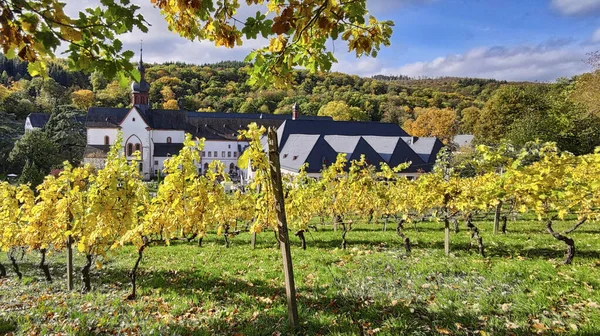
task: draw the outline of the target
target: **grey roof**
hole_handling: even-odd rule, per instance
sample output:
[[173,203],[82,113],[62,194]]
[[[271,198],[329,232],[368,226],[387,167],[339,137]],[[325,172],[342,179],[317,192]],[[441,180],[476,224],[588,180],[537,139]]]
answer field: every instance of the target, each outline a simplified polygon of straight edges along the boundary
[[332,135],[346,135],[353,136],[362,135],[366,136],[370,135],[381,136],[409,136],[399,125],[391,123],[367,122],[345,121],[322,120],[318,121],[304,120],[285,120],[278,129],[278,133],[279,147],[282,148],[290,134],[309,134]]
[[412,163],[404,172],[426,172],[431,171],[437,153],[444,145],[435,138],[421,138],[411,137],[396,124],[369,122],[317,121],[285,120],[278,130],[278,136],[282,165],[286,170],[297,171],[305,162],[309,164],[306,172],[313,173],[318,173],[323,167],[335,162],[338,153],[346,153],[349,161],[360,159],[361,155],[365,155],[365,159],[371,164],[378,167],[384,162],[393,167],[406,162]]
[[183,147],[183,143],[155,143],[154,146],[154,151],[153,153],[155,157],[166,157],[170,155],[177,155],[179,152]]
[[402,137],[403,139],[410,147],[424,162],[430,164],[434,163],[437,156],[437,154],[444,145],[441,141],[434,137]]
[[[32,127],[41,128],[45,126],[48,122],[51,116],[50,114],[42,113],[29,113],[28,117],[32,126]],[[73,119],[77,122],[84,123],[87,117],[83,116],[74,116]]]
[[[189,118],[193,118],[197,117],[202,118],[225,118],[229,119],[233,118],[250,119],[268,119],[283,120],[287,120],[292,118],[292,114],[255,114],[233,113],[209,112],[195,112],[191,111],[187,112]],[[298,118],[300,120],[327,120],[331,121],[333,118],[326,116],[321,116],[299,115]]]
[[364,138],[374,150],[375,149],[384,160],[389,161],[394,151],[399,140],[399,137],[392,137],[370,136],[363,136],[363,140]]
[[467,146],[471,146],[474,138],[474,135],[470,134],[459,134],[454,137],[452,141],[455,144],[459,147]]
[[113,108],[97,107],[93,107],[88,110],[85,126],[88,128],[116,128],[119,126],[123,119],[130,110],[129,108]]
[[[197,137],[203,137],[209,140],[236,140],[239,130],[246,129],[250,123],[254,122],[265,127],[279,127],[286,119],[290,119],[291,115],[246,114],[234,113],[209,113],[178,110],[169,110],[155,109],[145,110],[135,107],[148,125],[154,129],[175,130],[183,130]],[[131,108],[99,108],[89,108],[85,127],[117,128]],[[300,116],[300,120],[319,120],[332,121],[329,117]]]
[[297,172],[304,163],[308,163],[307,172],[312,173],[319,173],[324,166],[328,166],[335,161],[339,153],[346,153],[347,161],[359,160],[363,154],[367,162],[379,168],[382,163],[387,163],[391,168],[406,162],[412,163],[404,172],[427,172],[431,170],[432,165],[422,160],[401,137],[357,136],[349,136],[306,134],[290,134],[280,152],[281,167],[290,171]]
[[[280,150],[280,163],[282,168],[294,171],[298,171],[302,165],[306,162],[309,155],[314,148],[316,143],[320,137],[319,135],[294,134],[289,137],[285,147]],[[312,165],[309,161],[309,167]]]
[[137,92],[149,92],[150,88],[150,84],[145,80],[141,80],[139,83],[134,81],[133,83],[132,81],[131,87],[132,91]]
[[354,136],[332,135],[325,135],[324,138],[327,142],[336,152],[341,153],[346,153],[348,156],[348,159],[352,153],[353,153],[361,137]]

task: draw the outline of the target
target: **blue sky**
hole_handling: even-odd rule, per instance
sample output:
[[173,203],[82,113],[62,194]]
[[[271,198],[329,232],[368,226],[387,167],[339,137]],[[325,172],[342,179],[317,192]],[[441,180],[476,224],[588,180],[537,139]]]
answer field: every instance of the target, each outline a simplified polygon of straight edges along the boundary
[[[600,0],[367,0],[368,7],[379,20],[392,20],[396,23],[391,46],[382,50],[377,58],[358,58],[348,53],[341,40],[330,46],[339,61],[333,70],[365,76],[380,74],[436,77],[441,76],[464,76],[501,79],[505,80],[552,81],[559,77],[576,75],[591,69],[585,62],[587,52],[600,50]],[[157,9],[152,7],[149,0],[132,0],[142,6],[142,13],[152,25],[149,34],[133,33],[122,37],[126,47],[136,51],[140,39],[144,38],[144,58],[150,62],[179,61],[202,64],[225,60],[242,60],[248,52],[266,42],[260,40],[247,42],[243,47],[232,50],[214,47],[210,42],[190,42],[168,31],[165,23]],[[67,0],[67,10],[75,11],[90,5],[96,5],[98,0]],[[240,14],[256,12],[256,8],[245,8]]]

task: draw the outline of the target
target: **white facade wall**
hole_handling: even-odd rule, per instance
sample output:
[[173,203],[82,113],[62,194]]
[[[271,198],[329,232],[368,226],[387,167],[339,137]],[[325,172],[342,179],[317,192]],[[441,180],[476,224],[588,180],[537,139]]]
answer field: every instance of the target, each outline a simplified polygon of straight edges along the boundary
[[117,137],[118,129],[114,128],[87,128],[87,143],[91,145],[104,145],[104,137],[109,135],[109,145],[113,145]]
[[25,132],[32,131],[34,129],[35,129],[32,125],[29,117],[27,117],[25,123]]
[[[182,143],[186,133],[182,130],[151,130],[136,109],[131,109],[120,125],[123,138],[122,148],[127,155],[128,144],[131,143],[135,152],[135,145],[139,143],[142,148],[142,174],[145,179],[149,179],[164,169],[164,161],[169,157],[154,157],[153,152],[154,143],[167,143],[167,138],[171,136],[171,143]],[[197,164],[198,172],[204,174],[206,165],[215,160],[223,162],[225,166],[225,171],[230,173],[232,167],[232,172],[245,175],[245,170],[237,169],[237,163],[240,153],[239,148],[243,150],[248,146],[248,142],[243,141],[205,140],[204,147],[201,152],[201,162]],[[91,145],[104,145],[104,137],[108,135],[110,144],[113,145],[119,130],[118,128],[87,128],[87,142]],[[99,167],[101,159],[94,159],[94,164]],[[127,156],[128,160],[133,160],[134,156]]]
[[[129,142],[133,145],[133,149],[135,152],[135,144],[140,144],[142,148],[142,167],[141,171],[142,175],[145,179],[149,179],[152,175],[152,144],[149,127],[135,108],[132,108],[122,121],[120,126],[123,134],[124,143],[124,147],[127,152]],[[133,160],[134,156],[127,156],[128,160]]]
[[167,143],[167,138],[171,136],[171,142],[174,143],[183,143],[185,132],[182,130],[152,130],[152,139],[154,143]]
[[[241,146],[242,150],[249,145],[247,141],[228,141],[206,140],[204,143],[204,147],[201,152],[202,156],[202,166],[215,160],[218,160],[224,163],[226,168],[226,172],[229,172],[232,163],[233,167],[237,167],[237,161],[240,154],[239,147]],[[204,172],[204,166],[202,170]]]

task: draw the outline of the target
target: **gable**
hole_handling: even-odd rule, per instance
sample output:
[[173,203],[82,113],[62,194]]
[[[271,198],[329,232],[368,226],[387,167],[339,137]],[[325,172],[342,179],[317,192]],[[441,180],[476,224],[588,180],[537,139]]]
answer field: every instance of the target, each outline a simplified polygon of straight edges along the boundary
[[404,171],[408,172],[415,172],[420,169],[426,170],[425,161],[404,141],[398,141],[389,161],[389,166],[393,168],[399,165],[410,161],[411,165]]
[[139,125],[139,123],[143,123],[143,128],[150,127],[150,126],[144,117],[136,107],[134,107],[130,109],[128,113],[124,116],[119,125],[123,127],[127,125]]
[[353,153],[349,158],[349,162],[356,160],[360,160],[364,154],[367,164],[368,164],[378,168],[380,167],[380,163],[385,161],[369,144],[366,140],[361,137],[358,141]]

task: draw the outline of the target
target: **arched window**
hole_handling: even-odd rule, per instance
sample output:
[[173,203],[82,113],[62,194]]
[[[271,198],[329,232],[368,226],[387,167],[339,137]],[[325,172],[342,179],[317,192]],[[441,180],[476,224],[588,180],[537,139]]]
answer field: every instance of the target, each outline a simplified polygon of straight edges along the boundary
[[167,137],[166,141],[167,143],[171,143],[172,141],[171,137]]
[[104,136],[104,145],[109,145],[110,143],[109,136]]
[[137,151],[141,151],[141,147],[139,143],[137,144],[135,144],[135,150]]
[[133,153],[133,145],[132,143],[128,143],[127,148],[127,156],[131,156]]

